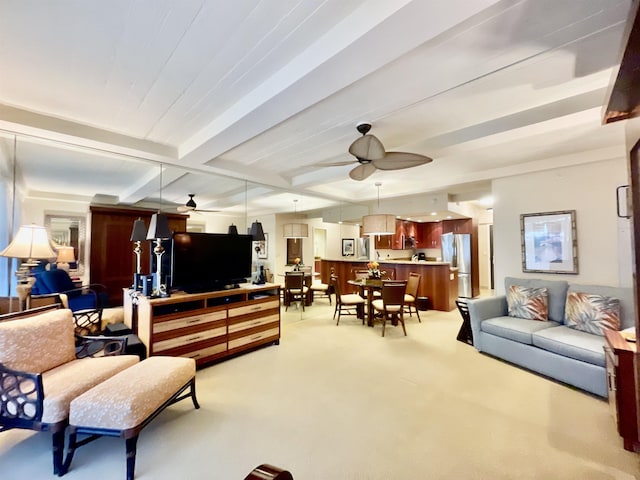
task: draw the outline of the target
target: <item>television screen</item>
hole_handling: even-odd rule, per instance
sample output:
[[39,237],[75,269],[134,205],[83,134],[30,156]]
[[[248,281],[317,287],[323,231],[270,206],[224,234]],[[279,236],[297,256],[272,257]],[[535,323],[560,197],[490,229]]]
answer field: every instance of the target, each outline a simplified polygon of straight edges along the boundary
[[222,289],[234,284],[245,282],[247,278],[251,277],[252,247],[252,237],[248,235],[236,235],[205,233],[177,232],[173,234],[171,253],[172,263],[172,288],[182,290],[191,293]]

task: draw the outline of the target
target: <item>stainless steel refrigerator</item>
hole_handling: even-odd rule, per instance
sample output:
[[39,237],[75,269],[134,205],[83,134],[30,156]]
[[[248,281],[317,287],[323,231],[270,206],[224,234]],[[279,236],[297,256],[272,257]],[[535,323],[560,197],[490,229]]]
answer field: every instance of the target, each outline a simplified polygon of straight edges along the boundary
[[472,298],[471,275],[471,239],[469,234],[458,234],[448,233],[441,235],[442,260],[450,263],[452,267],[458,268],[459,289],[458,296],[465,298]]

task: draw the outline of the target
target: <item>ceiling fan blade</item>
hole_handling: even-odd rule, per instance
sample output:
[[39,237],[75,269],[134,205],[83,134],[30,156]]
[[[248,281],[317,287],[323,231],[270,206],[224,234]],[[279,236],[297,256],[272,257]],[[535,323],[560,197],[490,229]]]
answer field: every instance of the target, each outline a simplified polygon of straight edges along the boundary
[[425,164],[433,161],[432,158],[419,154],[404,152],[388,152],[383,159],[373,161],[374,166],[381,170],[395,170],[409,168]]
[[371,163],[363,164],[356,167],[349,172],[349,175],[353,180],[360,181],[364,180],[376,171],[376,167]]
[[195,209],[196,212],[202,212],[213,213],[220,212],[220,210],[216,210],[202,209]]
[[349,165],[355,163],[355,161],[353,160],[349,160],[347,161],[324,163],[318,164],[316,165],[320,167],[333,166],[344,166]]
[[184,205],[181,205],[177,207],[177,211],[182,213],[185,212],[189,212],[194,210],[195,208]]
[[349,147],[349,153],[360,159],[369,160],[376,160],[384,158],[385,154],[384,147],[377,137],[370,134],[367,134],[355,140]]

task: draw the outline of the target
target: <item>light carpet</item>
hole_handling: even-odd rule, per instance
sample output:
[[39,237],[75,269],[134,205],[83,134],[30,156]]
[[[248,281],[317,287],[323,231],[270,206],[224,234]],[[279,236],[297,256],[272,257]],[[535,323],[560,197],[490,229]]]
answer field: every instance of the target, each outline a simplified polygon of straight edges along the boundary
[[[325,299],[319,299],[304,312],[292,306],[282,314],[282,342],[197,371],[197,391],[201,409],[196,411],[188,399],[168,408],[141,433],[138,445],[136,479],[210,479],[241,480],[256,466],[264,462],[289,469],[296,480],[459,479],[606,479],[627,480],[640,478],[640,456],[624,450],[607,402],[477,352],[474,348],[455,340],[461,321],[458,312],[421,312],[422,323],[407,317],[407,338],[399,327],[390,327],[382,339],[380,325],[369,329],[353,317],[344,317],[338,327],[331,318],[333,311]],[[0,433],[0,478],[11,479],[52,478],[50,434],[15,430]],[[123,479],[125,475],[124,440],[105,437],[77,451],[66,479]]]

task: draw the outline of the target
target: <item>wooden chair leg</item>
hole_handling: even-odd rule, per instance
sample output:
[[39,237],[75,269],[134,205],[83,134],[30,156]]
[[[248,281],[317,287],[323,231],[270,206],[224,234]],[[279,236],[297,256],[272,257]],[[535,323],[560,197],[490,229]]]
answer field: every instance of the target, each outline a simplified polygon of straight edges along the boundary
[[125,441],[126,445],[126,480],[133,480],[134,478],[136,455],[138,435],[131,438],[127,438]]
[[63,430],[61,431],[57,431],[52,433],[52,441],[53,463],[53,473],[58,476],[61,476],[65,473],[63,465],[64,446],[65,436],[65,431]]

